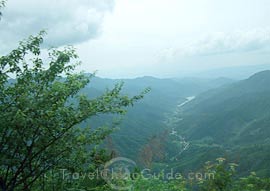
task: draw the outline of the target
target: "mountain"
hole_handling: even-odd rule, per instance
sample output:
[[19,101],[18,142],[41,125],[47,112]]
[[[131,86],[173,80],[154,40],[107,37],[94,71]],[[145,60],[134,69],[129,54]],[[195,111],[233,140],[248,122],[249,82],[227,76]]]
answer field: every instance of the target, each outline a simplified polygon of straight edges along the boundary
[[[95,97],[101,94],[107,88],[112,88],[117,83],[124,82],[123,93],[130,95],[136,95],[149,86],[152,90],[146,95],[144,99],[134,105],[134,107],[129,108],[127,113],[123,118],[119,126],[119,129],[112,134],[113,145],[121,156],[135,159],[137,156],[142,146],[146,144],[149,139],[159,133],[167,129],[167,125],[165,122],[167,118],[177,105],[185,101],[186,96],[197,95],[204,91],[208,90],[214,86],[215,88],[220,83],[220,79],[205,80],[199,79],[187,79],[183,80],[175,79],[161,79],[147,76],[139,78],[131,79],[121,79],[117,80],[98,78],[100,77],[94,77],[90,83],[82,92],[89,97]],[[89,125],[96,127],[112,121],[114,116],[98,116],[84,123],[83,125]],[[220,84],[231,83],[230,79],[229,81],[223,82]]]
[[[196,166],[207,160],[212,160],[219,155],[229,158],[233,161],[240,164],[241,173],[247,173],[247,169],[250,171],[254,170],[258,171],[260,175],[270,175],[269,167],[270,163],[270,85],[270,71],[266,70],[255,74],[248,78],[248,79],[207,91],[199,95],[193,100],[182,107],[177,114],[177,117],[182,119],[175,126],[178,132],[193,144],[190,150],[182,156],[182,164],[178,165],[182,168],[189,166]],[[191,157],[193,162],[189,162]]]
[[197,76],[199,76],[202,78],[209,78],[209,77],[213,78],[224,77],[239,80],[245,79],[249,77],[255,73],[266,70],[269,70],[270,68],[270,64],[268,63],[264,64],[260,64],[243,66],[237,66],[231,67],[219,68],[202,72],[198,73]]
[[183,83],[189,85],[194,85],[201,89],[202,92],[207,89],[213,89],[227,84],[231,84],[236,81],[230,78],[223,77],[219,77],[212,79],[214,78],[208,78],[190,77],[185,77],[183,78],[174,78],[175,81]]

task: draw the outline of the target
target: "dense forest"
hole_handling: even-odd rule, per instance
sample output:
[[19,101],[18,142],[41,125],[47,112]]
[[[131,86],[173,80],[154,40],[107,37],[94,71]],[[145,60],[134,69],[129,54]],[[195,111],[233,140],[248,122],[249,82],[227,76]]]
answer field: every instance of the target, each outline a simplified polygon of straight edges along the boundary
[[[71,46],[47,49],[43,47],[46,31],[41,32],[17,43],[18,47],[6,54],[0,56],[0,191],[34,191],[89,190],[180,191],[270,191],[270,132],[269,128],[270,116],[270,74],[269,70],[258,72],[243,80],[235,80],[227,78],[166,78],[162,79],[148,76],[131,79],[107,79],[99,77],[94,73],[77,72],[77,68],[81,63],[75,48]],[[5,1],[0,0],[0,11],[5,7]],[[5,15],[0,12],[0,18]]]

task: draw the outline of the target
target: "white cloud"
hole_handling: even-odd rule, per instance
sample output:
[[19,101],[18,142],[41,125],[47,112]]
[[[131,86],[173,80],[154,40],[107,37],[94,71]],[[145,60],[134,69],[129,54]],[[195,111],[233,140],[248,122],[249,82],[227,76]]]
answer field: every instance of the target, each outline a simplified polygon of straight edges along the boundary
[[168,48],[163,50],[158,53],[161,60],[172,61],[180,57],[203,56],[207,56],[220,54],[237,53],[245,52],[262,50],[270,47],[270,29],[266,28],[264,29],[256,29],[248,31],[237,31],[229,33],[217,33],[209,35],[198,40],[184,45],[180,47]]
[[[115,78],[146,75],[169,76],[176,76],[182,71],[198,69],[206,70],[215,67],[221,67],[263,63],[269,63],[270,44],[269,40],[270,28],[265,28],[270,26],[270,0],[264,0],[146,0],[58,0],[54,1],[46,0],[8,0],[7,6],[4,10],[4,16],[0,22],[0,51],[9,48],[11,44],[36,33],[41,29],[47,28],[49,33],[45,43],[53,45],[75,44],[83,64],[79,68],[89,72],[99,70],[99,75]],[[112,14],[105,14],[112,10]],[[94,38],[101,34],[102,29],[102,34],[98,38]]]
[[27,38],[29,35],[38,33],[40,30],[45,29],[48,33],[46,40],[47,46],[59,46],[67,44],[73,44],[82,42],[94,38],[100,34],[103,19],[106,13],[112,11],[114,4],[114,0],[59,0],[55,1],[45,0],[40,1],[34,0],[9,0],[3,12],[3,17],[0,23],[0,41],[1,45],[0,50],[6,50],[23,38]]

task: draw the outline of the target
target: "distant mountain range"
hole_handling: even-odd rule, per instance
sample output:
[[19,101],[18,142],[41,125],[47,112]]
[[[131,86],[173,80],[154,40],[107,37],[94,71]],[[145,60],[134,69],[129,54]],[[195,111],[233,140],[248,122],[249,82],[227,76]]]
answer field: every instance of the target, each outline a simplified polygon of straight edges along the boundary
[[[194,143],[193,147],[196,151],[191,156],[197,156],[199,160],[201,155],[210,154],[204,158],[209,160],[221,153],[224,157],[228,156],[233,160],[240,163],[240,168],[244,172],[248,170],[256,170],[263,175],[270,175],[270,169],[265,167],[270,165],[270,76],[270,71],[266,70],[255,74],[247,79],[215,89],[204,92],[182,108],[181,112],[178,113],[178,117],[182,119],[176,126],[178,131],[189,140]],[[213,151],[207,150],[212,147]]]
[[[212,79],[196,78],[168,79],[160,79],[152,77],[144,77],[133,79],[114,80],[95,77],[89,85],[82,91],[90,97],[94,97],[101,94],[105,88],[112,88],[114,84],[124,80],[124,86],[123,93],[130,95],[135,95],[147,87],[151,87],[151,92],[145,96],[143,100],[128,110],[121,123],[118,130],[111,135],[111,143],[120,156],[126,157],[136,160],[143,146],[155,137],[167,131],[174,131],[190,143],[190,147],[185,151],[175,160],[164,159],[161,161],[152,161],[160,167],[168,165],[179,170],[184,171],[195,170],[201,167],[206,161],[221,157],[227,158],[228,161],[234,162],[239,164],[239,168],[241,173],[245,174],[251,171],[257,171],[259,175],[270,175],[269,169],[270,161],[270,71],[266,70],[255,74],[244,80],[237,81],[226,78],[216,78]],[[85,122],[95,127],[112,121],[113,116],[100,116]],[[165,150],[166,154],[177,152],[177,148],[170,147]],[[185,102],[190,95],[196,98],[183,105],[181,103]],[[172,144],[163,143],[168,146]]]
[[[180,80],[181,79],[160,79],[146,76],[141,78],[116,80],[99,78],[100,77],[94,77],[91,82],[82,92],[90,97],[94,97],[101,94],[107,88],[112,88],[117,83],[123,81],[124,83],[123,93],[130,95],[135,95],[139,93],[145,88],[150,87],[151,91],[146,95],[144,99],[137,103],[131,108],[129,108],[128,112],[124,117],[119,127],[119,130],[112,135],[115,146],[120,155],[132,158],[136,158],[141,147],[153,136],[167,129],[165,121],[166,121],[168,115],[171,115],[177,105],[185,101],[185,97],[192,95],[197,95],[212,88],[220,86],[225,84],[232,83],[232,80],[223,78],[209,80],[211,79],[188,78]],[[113,116],[101,116],[92,119],[85,123],[94,126],[104,125],[102,124],[112,121]]]
[[239,80],[245,79],[249,77],[255,73],[266,70],[270,70],[270,64],[269,63],[265,64],[260,64],[244,66],[239,66],[220,68],[210,70],[206,70],[206,71],[193,74],[193,76],[199,76],[202,78],[213,78],[224,77],[232,79]]

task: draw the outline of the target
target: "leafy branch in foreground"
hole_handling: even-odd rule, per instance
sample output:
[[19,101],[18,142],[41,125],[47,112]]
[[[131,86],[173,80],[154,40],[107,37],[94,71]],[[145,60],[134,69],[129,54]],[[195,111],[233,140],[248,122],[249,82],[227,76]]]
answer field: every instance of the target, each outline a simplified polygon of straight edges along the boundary
[[123,84],[117,84],[112,90],[108,90],[102,95],[94,99],[89,99],[84,96],[78,95],[78,92],[89,83],[93,75],[88,76],[81,73],[77,74],[73,73],[75,67],[79,64],[77,55],[73,47],[67,47],[62,50],[52,49],[48,51],[48,58],[42,59],[40,46],[46,33],[42,31],[38,36],[30,36],[28,40],[21,42],[18,48],[10,52],[8,55],[0,57],[0,151],[0,188],[7,191],[18,190],[29,190],[33,184],[47,172],[58,167],[73,169],[80,168],[91,163],[90,151],[91,145],[97,144],[107,136],[111,129],[100,128],[94,130],[90,128],[79,128],[77,125],[89,118],[100,114],[109,113],[121,114],[125,113],[127,107],[132,105],[143,97],[147,90],[136,96],[130,97],[121,94]]
[[5,7],[5,5],[6,1],[4,0],[0,0],[0,20],[2,15],[1,8]]

